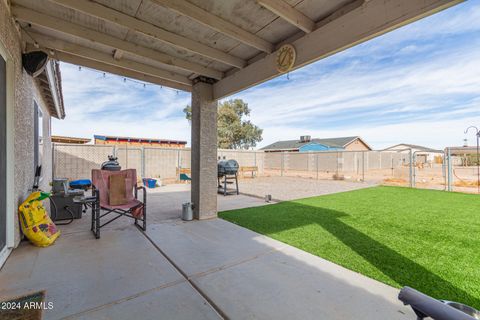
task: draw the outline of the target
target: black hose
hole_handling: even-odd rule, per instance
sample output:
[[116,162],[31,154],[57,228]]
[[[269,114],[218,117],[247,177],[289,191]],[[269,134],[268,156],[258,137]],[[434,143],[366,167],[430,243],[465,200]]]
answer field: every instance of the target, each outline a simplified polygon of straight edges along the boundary
[[[67,222],[59,223],[61,222],[55,222],[55,225],[67,225],[73,222],[74,220],[74,215],[71,211],[68,206],[65,206],[64,209],[71,215],[71,219]],[[50,197],[51,204],[53,205],[54,209],[55,210],[52,210],[52,220],[56,221],[55,220],[56,216],[57,218],[57,205],[56,205],[54,200]],[[54,211],[55,213],[55,215],[53,215]]]

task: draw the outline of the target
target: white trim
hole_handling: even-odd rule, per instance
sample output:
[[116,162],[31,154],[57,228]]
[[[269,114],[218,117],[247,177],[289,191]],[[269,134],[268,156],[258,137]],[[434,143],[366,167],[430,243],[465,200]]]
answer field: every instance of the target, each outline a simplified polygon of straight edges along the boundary
[[55,76],[54,65],[55,61],[49,60],[45,68],[49,86],[51,91],[57,115],[58,115],[59,119],[62,119],[61,106],[58,87],[58,82]]
[[13,249],[6,246],[0,251],[0,269],[1,269],[3,265],[6,261],[6,260],[10,254],[12,250]]
[[[34,171],[38,165],[43,166],[45,150],[45,142],[44,113],[49,113],[45,110],[42,109],[44,105],[39,103],[36,97],[34,95],[33,99],[33,103],[32,107],[35,113],[35,109],[37,114],[34,114],[35,119],[33,120],[37,122],[37,128],[36,128],[38,132],[34,132],[34,149],[38,143],[37,150],[38,154],[34,154],[34,162],[37,158],[37,163],[34,163]],[[39,183],[41,184],[43,180],[44,174],[42,169],[41,175],[39,178]]]
[[15,161],[14,156],[14,143],[15,137],[14,120],[15,86],[14,82],[15,76],[14,61],[1,41],[0,44],[0,54],[6,62],[6,111],[7,117],[6,121],[7,137],[7,178],[7,194],[6,199],[7,204],[6,227],[6,247],[1,250],[0,255],[0,267],[2,266],[15,244],[14,241],[14,231],[15,233],[14,223],[16,212],[14,202],[14,165]]

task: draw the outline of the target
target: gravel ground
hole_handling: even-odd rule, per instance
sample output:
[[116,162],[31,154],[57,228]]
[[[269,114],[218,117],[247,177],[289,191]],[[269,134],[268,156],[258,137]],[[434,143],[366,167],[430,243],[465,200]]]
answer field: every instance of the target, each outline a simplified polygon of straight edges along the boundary
[[259,177],[252,179],[240,179],[240,193],[254,196],[263,197],[268,194],[271,194],[273,199],[283,201],[310,197],[327,194],[342,192],[364,188],[376,185],[375,183],[363,182],[338,181],[332,180],[319,180],[294,177]]

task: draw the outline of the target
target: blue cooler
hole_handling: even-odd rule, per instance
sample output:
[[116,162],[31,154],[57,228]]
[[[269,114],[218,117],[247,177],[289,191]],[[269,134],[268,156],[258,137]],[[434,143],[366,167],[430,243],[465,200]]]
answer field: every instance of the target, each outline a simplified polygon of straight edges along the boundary
[[81,180],[76,180],[72,181],[69,183],[69,187],[73,189],[78,189],[87,190],[91,187],[92,183],[91,180],[87,179],[79,179]]

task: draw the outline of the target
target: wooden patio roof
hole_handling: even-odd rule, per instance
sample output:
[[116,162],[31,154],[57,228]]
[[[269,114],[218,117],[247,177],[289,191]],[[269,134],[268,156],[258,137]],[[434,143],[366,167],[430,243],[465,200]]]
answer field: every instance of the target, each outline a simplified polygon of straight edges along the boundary
[[59,60],[190,92],[193,78],[202,76],[214,79],[214,99],[222,98],[272,78],[282,73],[278,67],[278,49],[285,44],[292,44],[296,57],[288,70],[293,70],[460,2],[460,0],[244,0],[16,0],[11,0],[10,8],[12,16],[20,23],[22,35],[28,50],[42,48]]

